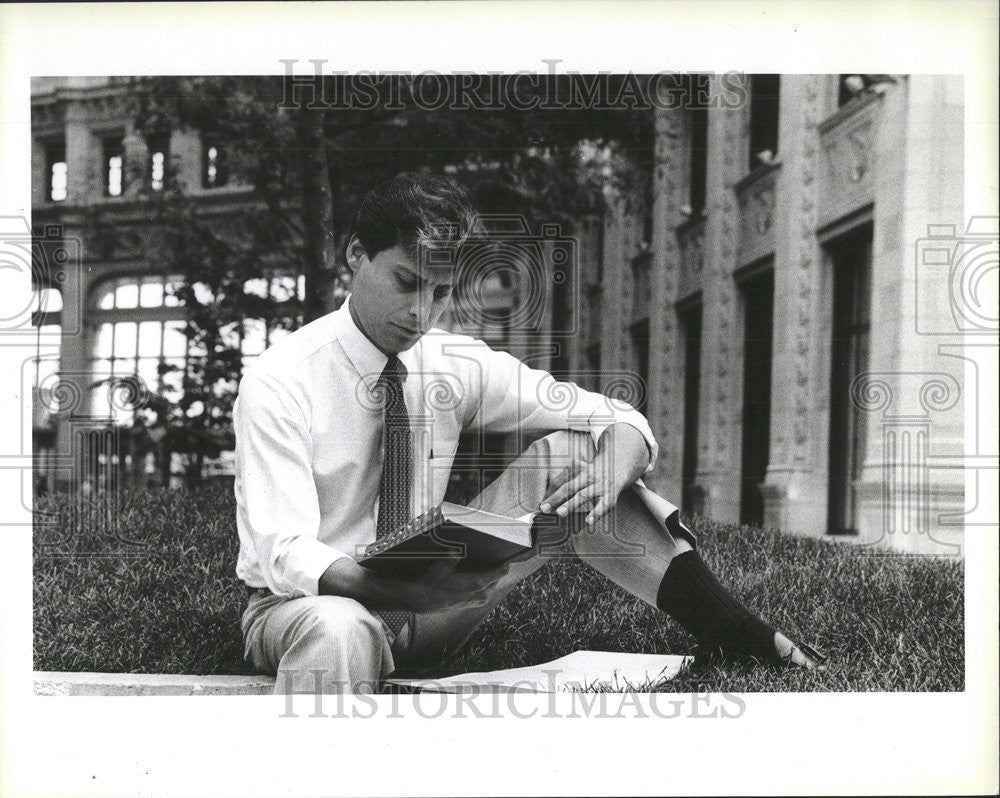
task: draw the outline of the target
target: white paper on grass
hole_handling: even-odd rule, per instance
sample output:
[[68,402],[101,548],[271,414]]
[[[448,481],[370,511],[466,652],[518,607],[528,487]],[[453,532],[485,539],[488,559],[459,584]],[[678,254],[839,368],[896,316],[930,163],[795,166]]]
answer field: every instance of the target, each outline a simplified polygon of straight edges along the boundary
[[388,683],[413,689],[446,693],[495,691],[544,692],[568,692],[588,690],[617,692],[634,691],[648,691],[673,678],[690,662],[692,658],[678,655],[664,655],[581,650],[544,664],[496,671],[467,673],[441,679],[387,679]]

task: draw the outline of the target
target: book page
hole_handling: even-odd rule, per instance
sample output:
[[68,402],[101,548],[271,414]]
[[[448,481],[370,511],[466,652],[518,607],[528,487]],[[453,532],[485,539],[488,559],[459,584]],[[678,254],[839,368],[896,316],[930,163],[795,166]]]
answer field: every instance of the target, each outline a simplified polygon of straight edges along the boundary
[[442,502],[441,507],[445,520],[459,524],[513,542],[524,543],[523,539],[527,536],[530,542],[531,525],[537,512],[529,513],[518,518],[513,518],[448,502]]
[[673,678],[693,660],[686,656],[580,650],[550,662],[526,667],[485,672],[474,672],[438,679],[387,679],[388,684],[425,691],[452,693],[461,692],[567,692],[586,691],[625,692],[647,692]]

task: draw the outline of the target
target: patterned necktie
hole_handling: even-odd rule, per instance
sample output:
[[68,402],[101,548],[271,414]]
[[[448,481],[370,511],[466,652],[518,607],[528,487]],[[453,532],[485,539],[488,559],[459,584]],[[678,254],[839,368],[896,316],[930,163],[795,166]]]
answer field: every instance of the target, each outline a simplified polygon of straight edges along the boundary
[[[403,384],[408,372],[397,356],[391,356],[377,383],[377,390],[382,398],[384,411],[383,456],[383,468],[376,533],[377,539],[384,537],[410,521],[410,491],[412,472],[412,438],[407,410],[404,401]],[[381,611],[381,616],[396,635],[411,616],[409,611]]]

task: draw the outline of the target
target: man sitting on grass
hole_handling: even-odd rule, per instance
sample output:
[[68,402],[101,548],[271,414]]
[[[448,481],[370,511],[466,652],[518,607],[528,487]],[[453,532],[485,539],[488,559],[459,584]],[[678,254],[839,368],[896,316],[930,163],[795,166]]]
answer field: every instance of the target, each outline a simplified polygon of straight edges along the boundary
[[[455,258],[430,256],[460,252],[463,243],[480,232],[480,222],[467,194],[450,179],[404,173],[368,192],[356,214],[346,256],[353,273],[352,293],[340,309],[301,328],[260,355],[242,379],[234,412],[237,462],[235,487],[240,548],[237,571],[251,593],[242,621],[246,657],[255,667],[278,672],[276,692],[369,691],[398,666],[437,661],[457,649],[506,594],[553,555],[574,554],[627,590],[673,617],[697,638],[703,652],[813,668],[816,660],[735,600],[707,569],[673,506],[644,487],[640,478],[652,469],[658,448],[645,417],[629,406],[555,378],[475,339],[434,328],[451,299]],[[513,518],[538,510],[556,515],[558,539],[536,548],[534,556],[486,571],[462,571],[446,560],[411,578],[380,576],[355,561],[367,545],[442,501],[460,434],[466,428],[494,431],[550,432],[531,444],[471,505]]]

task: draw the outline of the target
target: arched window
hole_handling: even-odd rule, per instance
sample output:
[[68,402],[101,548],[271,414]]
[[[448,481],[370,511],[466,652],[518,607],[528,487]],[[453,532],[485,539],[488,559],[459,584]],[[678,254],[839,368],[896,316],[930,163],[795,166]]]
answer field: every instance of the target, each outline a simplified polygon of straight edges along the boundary
[[[100,416],[112,416],[119,424],[131,420],[132,411],[113,407],[110,398],[108,380],[113,377],[140,376],[150,390],[160,390],[159,366],[161,362],[177,368],[179,377],[186,367],[188,348],[184,330],[186,323],[184,311],[176,297],[171,294],[169,287],[175,281],[158,276],[117,278],[102,283],[93,298],[91,317],[94,331],[91,368],[94,385],[91,398],[91,413]],[[164,386],[179,391],[181,382],[172,375],[164,376]]]
[[[107,380],[113,377],[138,376],[149,391],[161,393],[168,401],[180,402],[186,376],[195,360],[206,358],[209,354],[186,336],[187,313],[176,291],[182,283],[182,277],[131,276],[110,279],[100,284],[92,297],[90,318],[94,332],[91,364],[95,386],[92,390],[92,414],[113,417],[118,424],[131,421],[132,411],[114,407],[110,399]],[[222,329],[223,337],[229,344],[240,348],[244,365],[289,332],[285,329],[266,325],[263,319],[249,318]],[[280,302],[304,298],[304,277],[269,273],[264,277],[248,280],[244,285],[244,292]],[[205,284],[195,283],[192,287],[198,301],[205,304],[214,300],[211,291]]]

